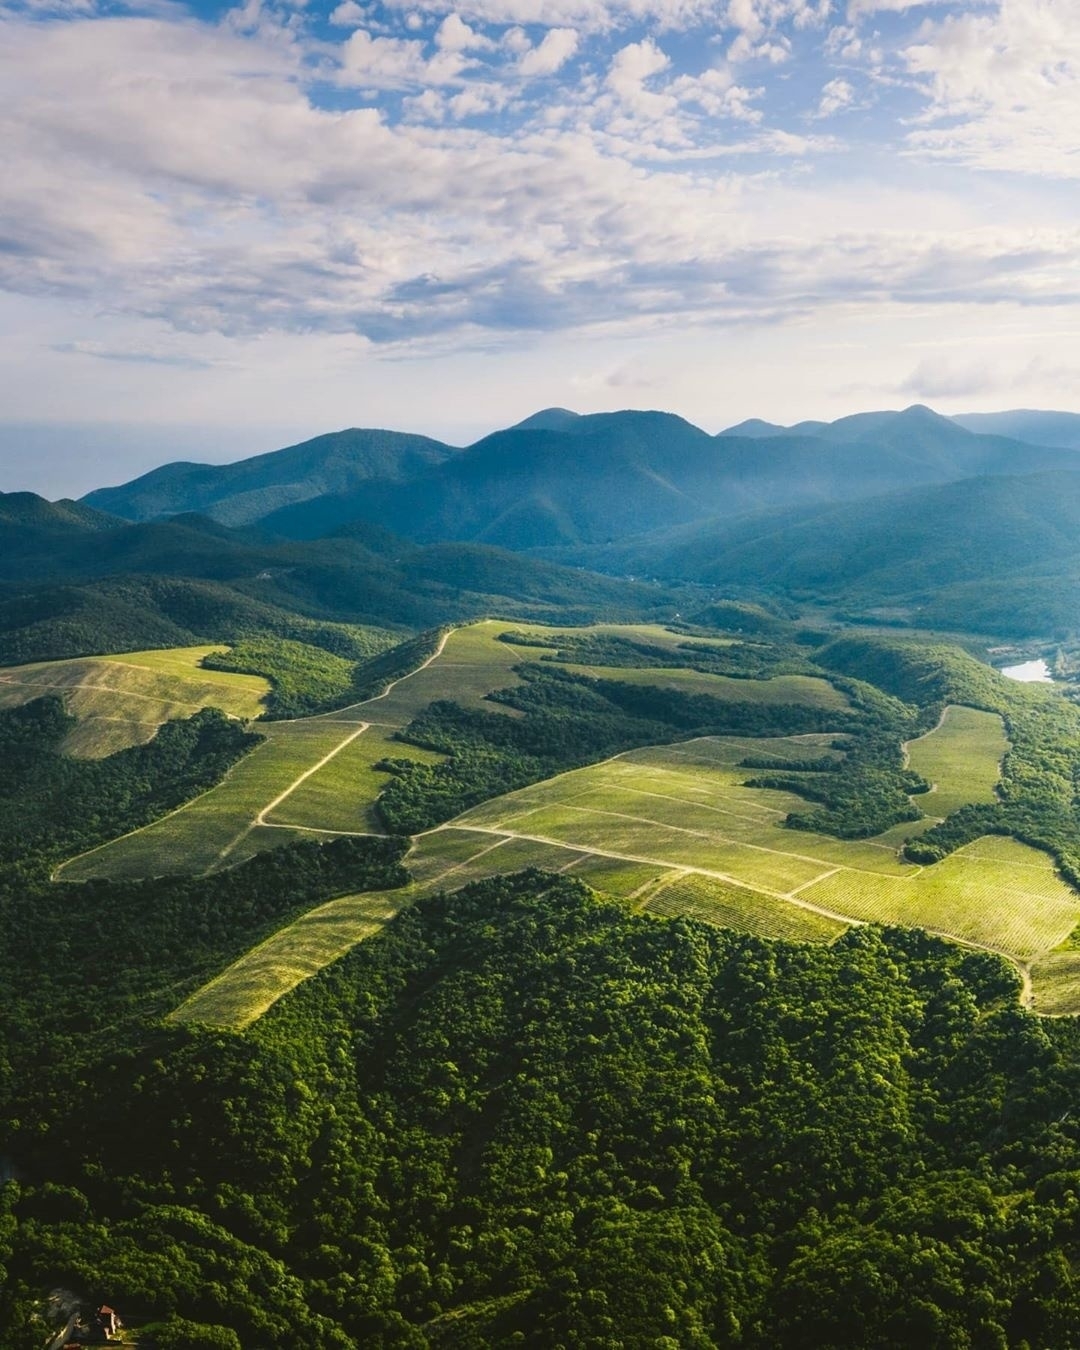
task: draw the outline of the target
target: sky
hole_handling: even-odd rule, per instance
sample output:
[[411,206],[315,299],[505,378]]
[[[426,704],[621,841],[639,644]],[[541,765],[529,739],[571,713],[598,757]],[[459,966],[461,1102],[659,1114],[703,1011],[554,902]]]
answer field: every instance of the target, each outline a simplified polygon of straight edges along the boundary
[[0,0],[0,487],[71,496],[175,458],[222,462],[344,426],[390,426],[463,444],[542,408],[664,407],[714,432],[752,415],[781,422],[925,402],[947,413],[1024,407],[1080,408],[1080,0],[328,0],[197,0]]

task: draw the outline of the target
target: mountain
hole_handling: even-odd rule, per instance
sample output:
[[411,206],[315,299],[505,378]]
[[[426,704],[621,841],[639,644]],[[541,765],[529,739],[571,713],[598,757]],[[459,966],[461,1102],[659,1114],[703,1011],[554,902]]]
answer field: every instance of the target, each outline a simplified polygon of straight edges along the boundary
[[969,414],[955,416],[951,419],[965,429],[981,434],[1003,435],[1045,446],[1080,450],[1080,413],[1027,410],[1015,410],[998,413]]
[[764,515],[732,523],[719,520],[576,556],[606,569],[662,577],[675,577],[742,593],[764,592],[848,607],[891,606],[917,613],[921,623],[1022,637],[1077,630],[1080,625],[1080,466],[1075,472],[1057,471],[1015,477],[987,476],[882,495],[868,500]]
[[572,411],[559,407],[552,407],[540,411],[528,417],[510,429],[519,431],[534,430],[573,431],[576,423],[580,420],[580,415]]
[[550,408],[457,452],[435,441],[383,432],[345,432],[228,466],[169,465],[125,487],[92,492],[85,503],[133,519],[196,511],[228,524],[257,522],[262,531],[292,539],[316,539],[360,522],[381,525],[399,536],[423,543],[446,541],[481,543],[517,550],[593,545],[713,518],[733,518],[775,509],[870,497],[891,490],[985,474],[1007,474],[1074,467],[1069,450],[1040,448],[1005,437],[975,434],[923,406],[897,412],[875,412],[787,429],[755,421],[713,436],[672,414],[649,410],[583,415]]
[[772,423],[758,418],[750,418],[720,432],[719,437],[730,437],[734,436],[749,439],[766,439],[771,437],[785,435],[788,429],[779,424]]
[[96,490],[83,498],[83,504],[132,521],[144,521],[184,512],[202,512],[223,523],[236,526],[251,523],[288,504],[329,494],[346,493],[371,480],[402,482],[456,454],[452,448],[430,438],[390,431],[350,429],[320,436],[300,444],[226,465],[179,463],[168,464],[121,486]]
[[354,493],[329,495],[293,505],[264,518],[263,527],[290,537],[314,537],[355,518],[381,522],[403,536],[423,541],[454,539],[488,543],[517,550],[599,544],[712,517],[734,518],[780,507],[867,497],[892,489],[971,476],[1072,467],[1075,461],[1068,451],[1037,448],[1005,438],[975,435],[923,407],[845,418],[817,435],[765,435],[758,425],[749,437],[728,432],[714,438],[682,419],[657,411],[575,416],[568,430],[514,428],[497,432],[406,483],[370,483]]
[[396,538],[379,525],[352,525],[326,540],[289,541],[229,528],[196,514],[132,524],[66,503],[52,505],[29,494],[0,495],[0,664],[228,639],[265,632],[337,650],[339,636],[325,625],[358,624],[424,629],[489,613],[508,613],[536,619],[567,616],[571,619],[664,617],[679,609],[667,588],[637,584],[477,544],[446,543],[424,547]]

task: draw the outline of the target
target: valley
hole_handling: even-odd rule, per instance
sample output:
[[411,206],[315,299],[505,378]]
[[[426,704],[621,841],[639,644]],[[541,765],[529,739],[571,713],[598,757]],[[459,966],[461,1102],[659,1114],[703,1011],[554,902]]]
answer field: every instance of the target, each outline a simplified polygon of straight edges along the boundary
[[[1027,1003],[1046,1015],[1080,1009],[1080,989],[1065,974],[1077,964],[1065,950],[1080,919],[1080,896],[1060,877],[1047,854],[1008,838],[979,837],[931,867],[903,860],[901,843],[967,805],[995,801],[1008,742],[999,714],[949,704],[933,729],[906,744],[906,763],[931,786],[918,800],[924,816],[865,839],[840,839],[783,823],[805,803],[790,792],[746,785],[754,774],[744,764],[819,767],[824,756],[841,765],[844,753],[831,748],[841,728],[789,737],[712,737],[631,750],[490,800],[415,838],[405,863],[413,881],[401,892],[342,897],[317,908],[248,953],[183,1004],[177,1018],[241,1029],[288,991],[422,897],[516,868],[535,867],[578,878],[643,912],[670,917],[683,915],[763,936],[800,941],[832,941],[849,926],[868,922],[913,926],[1008,957],[1024,977]],[[201,874],[233,865],[286,841],[387,833],[376,805],[388,775],[376,766],[387,757],[434,765],[447,757],[395,738],[434,700],[449,698],[460,706],[520,718],[520,711],[489,701],[488,694],[522,684],[516,668],[540,655],[550,661],[568,641],[616,639],[678,654],[687,637],[654,625],[523,629],[489,620],[445,633],[433,655],[377,698],[321,716],[259,724],[267,739],[232,769],[222,783],[158,822],[64,863],[55,874],[61,882]],[[800,674],[745,680],[680,666],[611,666],[559,659],[558,668],[578,676],[767,706],[799,704],[839,715],[850,707],[848,697],[823,677]],[[732,638],[715,638],[717,651],[736,644]]]
[[[662,414],[579,417],[554,410],[463,450],[387,433],[340,433],[226,469],[179,464],[80,504],[0,497],[0,888],[0,1268],[0,1341],[36,1350],[49,1288],[108,1303],[156,1350],[477,1350],[520,1343],[744,1350],[980,1344],[1060,1350],[1076,1325],[1071,1201],[1079,1175],[1080,717],[1069,539],[1080,516],[1070,448],[1043,452],[912,409],[785,428],[754,422],[715,437]],[[1043,659],[1054,681],[1021,684],[992,668],[991,660]]]

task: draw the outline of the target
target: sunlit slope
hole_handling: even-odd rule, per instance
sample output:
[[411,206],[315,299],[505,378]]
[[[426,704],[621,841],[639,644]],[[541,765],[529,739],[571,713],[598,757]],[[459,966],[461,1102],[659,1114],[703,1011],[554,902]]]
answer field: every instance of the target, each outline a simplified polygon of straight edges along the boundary
[[561,663],[561,669],[602,679],[674,689],[690,694],[705,694],[728,700],[772,706],[783,704],[799,704],[830,710],[842,710],[849,706],[847,698],[824,678],[793,674],[775,676],[767,679],[748,679],[731,677],[685,668],[652,667],[640,669]]
[[58,694],[79,723],[64,742],[65,753],[95,759],[150,740],[163,721],[189,716],[201,708],[214,705],[235,718],[257,718],[270,687],[261,676],[201,670],[203,657],[222,648],[219,644],[49,662],[0,669],[0,707],[16,706],[47,694]]
[[931,794],[920,799],[920,805],[927,815],[943,818],[963,804],[995,801],[1002,759],[1009,747],[1001,717],[997,714],[959,706],[950,706],[945,709],[939,727],[929,734],[909,743],[907,749],[910,766],[932,784]]
[[[394,739],[394,735],[434,700],[446,699],[501,715],[519,716],[514,710],[485,700],[486,694],[521,683],[513,667],[542,657],[545,648],[499,640],[520,626],[492,619],[452,630],[434,658],[377,698],[313,719],[259,724],[268,741],[235,767],[222,784],[166,819],[68,862],[57,874],[64,881],[93,877],[133,878],[172,873],[198,873],[239,861],[254,852],[306,834],[377,833],[382,829],[373,808],[386,776],[373,767],[386,756],[432,762],[440,756]],[[669,673],[697,691],[741,701],[805,702],[820,706],[845,707],[845,700],[827,681],[787,675],[773,680],[739,680],[678,670]],[[602,625],[593,630],[543,628],[529,624],[526,629],[532,640],[588,631],[614,634],[675,649],[687,639],[655,625]],[[619,677],[637,678],[640,672],[619,669]]]
[[[743,787],[739,760],[749,752],[820,753],[817,737],[771,742],[712,737],[685,745],[641,750],[513,793],[464,814],[454,824],[500,837],[553,841],[630,863],[680,866],[686,874],[723,883],[712,906],[715,921],[741,926],[733,916],[750,894],[765,902],[786,902],[833,920],[917,925],[1002,952],[1023,964],[1037,962],[1068,939],[1080,916],[1080,897],[1060,879],[1048,855],[1006,838],[982,838],[929,869],[902,862],[892,840],[845,841],[783,827],[783,817],[802,803],[786,794]],[[986,800],[993,788],[1003,743],[1000,718],[953,708],[936,731],[912,746],[912,762],[933,773],[940,792],[923,801],[932,807],[938,796],[953,809],[967,800]],[[671,885],[645,894],[646,908],[710,917],[694,890]]]
[[[802,800],[777,791],[746,788],[740,761],[749,754],[812,760],[828,752],[829,736],[813,735],[787,738],[707,738],[672,746],[643,748],[490,801],[417,840],[407,862],[414,883],[400,892],[334,901],[277,934],[189,1000],[177,1015],[219,1025],[244,1026],[310,973],[374,931],[372,915],[397,910],[425,893],[529,865],[565,872],[648,913],[688,916],[766,936],[830,942],[850,924],[869,921],[918,925],[1007,955],[1035,975],[1037,1008],[1050,1012],[1078,1000],[1070,979],[1080,974],[1080,951],[1059,951],[1080,918],[1080,899],[1058,878],[1047,855],[1005,838],[982,839],[930,869],[900,861],[894,840],[847,841],[784,828],[783,817]],[[1004,737],[997,716],[953,707],[935,731],[910,746],[912,761],[938,785],[934,797],[960,804],[968,782],[972,801],[992,794]]]
[[[68,862],[57,873],[62,881],[102,877],[130,879],[155,875],[199,873],[236,862],[258,850],[306,834],[379,832],[371,810],[385,777],[371,766],[388,755],[428,761],[439,757],[392,739],[394,733],[436,698],[452,698],[470,707],[480,703],[485,693],[517,683],[511,669],[524,653],[496,639],[509,625],[487,622],[452,631],[432,662],[402,679],[383,696],[322,717],[259,724],[267,741],[239,763],[218,786],[165,819]],[[482,705],[497,712],[496,704]]]

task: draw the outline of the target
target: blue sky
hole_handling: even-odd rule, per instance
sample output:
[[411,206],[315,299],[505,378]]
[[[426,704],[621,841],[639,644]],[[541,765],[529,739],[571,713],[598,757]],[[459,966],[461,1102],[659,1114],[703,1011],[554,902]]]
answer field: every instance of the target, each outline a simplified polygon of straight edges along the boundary
[[668,407],[713,430],[755,414],[780,421],[924,401],[948,411],[1027,406],[1080,407],[1080,23],[1076,0],[510,0],[209,4],[0,1],[0,488],[28,486],[56,495],[117,478],[172,455],[218,460],[344,425],[389,425],[464,441],[551,403],[586,411],[627,406]]

